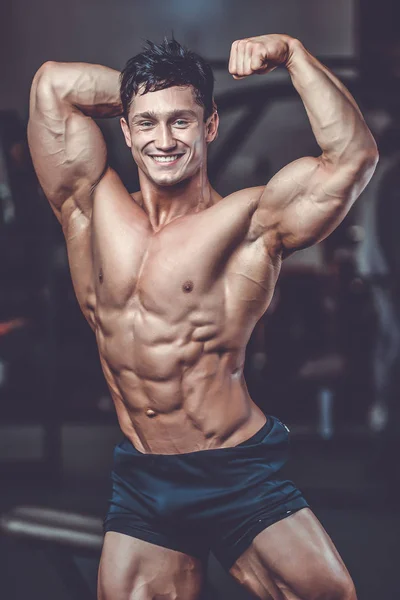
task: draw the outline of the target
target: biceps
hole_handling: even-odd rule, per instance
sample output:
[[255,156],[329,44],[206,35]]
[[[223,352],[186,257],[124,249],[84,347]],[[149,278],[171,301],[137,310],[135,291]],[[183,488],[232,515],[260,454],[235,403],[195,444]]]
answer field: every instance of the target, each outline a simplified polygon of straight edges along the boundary
[[261,202],[269,213],[273,215],[275,242],[284,251],[292,252],[319,242],[329,235],[343,220],[355,200],[364,188],[372,175],[371,166],[362,161],[336,166],[324,163],[322,158],[306,157],[288,165],[274,177],[266,187]]
[[48,81],[34,82],[32,87],[28,131],[28,139],[34,165],[40,183],[55,211],[59,211],[65,200],[74,194],[82,204],[81,208],[84,213],[89,207],[84,205],[89,202],[90,192],[102,176],[106,166],[106,148],[102,134],[94,121],[58,97]]

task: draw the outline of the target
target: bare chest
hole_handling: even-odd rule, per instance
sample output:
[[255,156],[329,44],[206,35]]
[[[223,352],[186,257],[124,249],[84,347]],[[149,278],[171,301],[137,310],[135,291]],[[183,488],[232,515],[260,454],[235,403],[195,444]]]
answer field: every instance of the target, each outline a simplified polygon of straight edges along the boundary
[[271,262],[261,240],[249,242],[245,239],[248,226],[248,210],[232,207],[230,211],[207,211],[177,220],[157,233],[147,232],[132,238],[110,238],[107,244],[104,239],[95,248],[96,293],[99,308],[120,309],[127,307],[136,307],[161,318],[167,318],[170,324],[181,321],[189,316],[208,319],[208,314],[234,313],[237,318],[248,310],[257,318],[263,313],[276,277],[276,268]]
[[251,328],[265,311],[271,299],[279,268],[270,258],[261,239],[249,241],[247,237],[251,216],[247,204],[225,200],[199,213],[176,219],[155,233],[150,227],[142,211],[136,207],[134,213],[123,214],[103,203],[95,206],[92,222],[80,232],[75,228],[71,233],[68,247],[72,278],[80,305],[94,328],[99,325],[105,335],[115,335],[117,330],[128,331],[132,323],[146,320],[146,330],[151,316],[151,329],[174,331],[174,325],[190,324],[190,328],[209,327],[212,322],[230,323],[230,329]]
[[158,237],[151,242],[148,252],[144,259],[136,280],[135,293],[136,298],[145,311],[162,317],[168,315],[168,320],[172,323],[183,319],[199,310],[208,311],[218,311],[222,306],[224,301],[223,268],[223,258],[217,254],[205,235],[198,239],[191,237],[190,231],[186,231],[182,228],[175,231],[175,236]]

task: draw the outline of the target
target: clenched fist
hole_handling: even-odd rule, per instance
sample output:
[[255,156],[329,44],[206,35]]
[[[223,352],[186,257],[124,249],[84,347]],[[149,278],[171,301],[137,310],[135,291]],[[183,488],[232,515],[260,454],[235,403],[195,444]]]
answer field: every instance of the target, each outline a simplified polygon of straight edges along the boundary
[[254,73],[259,74],[267,73],[271,71],[281,64],[286,64],[291,54],[291,43],[296,41],[288,35],[280,34],[270,34],[239,40],[232,43],[229,65],[229,71],[235,79],[240,79]]

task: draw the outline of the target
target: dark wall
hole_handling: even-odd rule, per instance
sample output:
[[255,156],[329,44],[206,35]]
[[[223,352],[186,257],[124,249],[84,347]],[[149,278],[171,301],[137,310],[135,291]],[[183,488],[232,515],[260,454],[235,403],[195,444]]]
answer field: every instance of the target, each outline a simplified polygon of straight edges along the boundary
[[139,51],[143,38],[159,39],[173,31],[177,39],[210,58],[228,58],[230,45],[235,39],[271,32],[282,32],[298,37],[314,52],[320,54],[352,54],[354,50],[353,35],[353,2],[348,0],[325,2],[318,0],[250,0],[245,3],[238,0],[150,0],[144,2],[137,0],[36,0],[32,4],[22,0],[14,0],[0,7],[0,38],[3,48],[0,58],[1,87],[0,109],[13,107],[26,117],[30,82],[37,68],[46,60],[98,62],[120,69],[129,57]]
[[400,34],[399,30],[400,14],[400,4],[395,0],[381,0],[377,2],[370,2],[358,0],[357,13],[357,19],[359,23],[359,37],[358,44],[366,75],[373,79],[391,76],[400,77]]

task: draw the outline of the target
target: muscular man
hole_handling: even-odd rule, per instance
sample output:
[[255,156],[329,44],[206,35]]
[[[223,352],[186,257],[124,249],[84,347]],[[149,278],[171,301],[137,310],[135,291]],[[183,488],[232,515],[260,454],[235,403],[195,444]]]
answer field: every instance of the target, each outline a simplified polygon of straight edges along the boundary
[[[246,345],[255,325],[269,305],[284,256],[324,239],[342,220],[371,177],[377,162],[377,147],[351,94],[297,39],[284,35],[267,35],[233,42],[228,70],[236,79],[285,65],[303,102],[322,155],[302,158],[285,167],[264,186],[242,190],[222,199],[207,179],[207,147],[217,136],[218,116],[213,99],[213,74],[203,59],[172,41],[149,46],[128,62],[122,74],[99,65],[46,62],[35,75],[31,91],[29,142],[39,179],[66,237],[70,267],[77,299],[97,339],[101,363],[125,437],[114,452],[113,493],[105,525],[106,532],[99,574],[100,600],[198,599],[201,591],[204,561],[210,548],[229,572],[259,599],[356,599],[352,581],[332,542],[298,490],[279,474],[287,454],[289,430],[276,418],[264,415],[249,396],[242,372]],[[140,191],[130,195],[108,163],[105,142],[93,118],[121,116],[122,132],[139,170]]]

